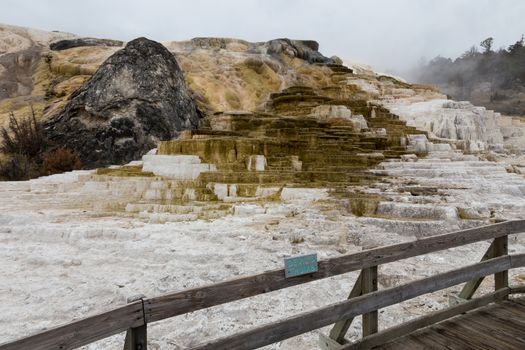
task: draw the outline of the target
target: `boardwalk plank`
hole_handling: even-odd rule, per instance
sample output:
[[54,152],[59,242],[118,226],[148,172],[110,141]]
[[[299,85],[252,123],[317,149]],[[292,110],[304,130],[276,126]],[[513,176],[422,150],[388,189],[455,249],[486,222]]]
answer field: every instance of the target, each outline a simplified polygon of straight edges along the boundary
[[454,342],[458,342],[467,346],[474,350],[499,350],[503,349],[498,345],[496,346],[491,342],[483,336],[479,336],[472,331],[460,324],[456,321],[451,320],[438,325],[432,328],[438,332],[451,338]]
[[[406,337],[403,341],[403,342],[402,346],[404,350],[440,350],[438,349],[432,349],[427,346],[416,338],[410,337]],[[379,347],[375,347],[372,349],[376,350],[378,349],[385,350],[397,350],[400,344],[387,344],[387,345]]]
[[[465,350],[467,345],[458,343],[431,328],[430,328],[420,335],[416,335],[420,341],[427,345],[429,348],[433,347],[437,349],[456,350]],[[402,347],[398,348],[402,350]]]
[[512,300],[513,305],[511,306],[524,310],[525,312],[525,298],[517,298]]
[[525,313],[517,314],[519,313],[509,313],[511,312],[502,313],[501,311],[506,309],[502,307],[495,308],[488,310],[480,310],[479,312],[480,316],[485,317],[497,318],[501,322],[512,323],[515,328],[521,332],[525,332]]
[[525,298],[522,298],[490,305],[426,328],[373,349],[402,350],[410,348],[405,344],[423,344],[422,349],[441,350],[490,350],[520,350],[525,349]]
[[515,323],[520,327],[525,327],[525,313],[516,309],[513,306],[503,305],[500,307],[491,309],[490,312],[494,315],[499,317],[505,320],[511,320]]
[[418,349],[427,350],[440,350],[443,349],[434,343],[436,342],[425,342],[418,338],[418,337],[414,335],[410,335],[407,337],[413,341],[418,347]]
[[482,315],[480,313],[476,313],[475,317],[471,317],[465,320],[464,326],[472,329],[477,332],[495,338],[490,341],[497,341],[501,342],[505,349],[519,349],[517,350],[525,349],[525,343],[515,336],[521,334],[522,330],[515,328],[508,323],[510,322],[493,317]]
[[411,345],[414,349],[429,350],[442,350],[443,348],[437,344],[436,343],[435,341],[428,341],[428,339],[422,339],[416,335],[412,334],[404,338],[402,343],[397,344],[403,348],[404,348],[407,340],[410,341]]

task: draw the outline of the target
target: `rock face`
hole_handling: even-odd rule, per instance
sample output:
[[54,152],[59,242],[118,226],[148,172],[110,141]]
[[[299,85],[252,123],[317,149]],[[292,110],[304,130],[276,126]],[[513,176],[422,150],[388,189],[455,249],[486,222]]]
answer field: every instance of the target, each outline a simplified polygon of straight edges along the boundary
[[319,45],[316,41],[308,40],[292,40],[285,38],[281,39],[276,39],[268,42],[268,46],[267,53],[271,55],[280,54],[284,54],[291,57],[296,57],[312,63],[323,63],[328,64],[335,63],[332,59],[324,56],[318,51]]
[[168,140],[177,136],[179,131],[194,128],[198,125],[200,114],[188,92],[183,75],[174,56],[162,44],[143,38],[138,38],[128,43],[125,48],[110,56],[89,80],[73,94],[64,109],[46,124],[46,130],[50,138],[59,145],[75,150],[81,157],[84,165],[93,166],[126,163],[141,156],[156,145],[159,140]]
[[55,51],[59,51],[72,48],[90,46],[116,46],[118,47],[123,45],[122,41],[106,39],[90,38],[75,38],[73,39],[67,39],[54,42],[50,44],[50,49]]

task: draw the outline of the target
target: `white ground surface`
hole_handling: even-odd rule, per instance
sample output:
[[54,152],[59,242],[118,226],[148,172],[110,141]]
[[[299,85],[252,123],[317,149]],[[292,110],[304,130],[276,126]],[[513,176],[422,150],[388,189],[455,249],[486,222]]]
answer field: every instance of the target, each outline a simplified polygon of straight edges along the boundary
[[[462,220],[453,215],[419,219],[417,205],[407,212],[407,205],[388,209],[393,217],[358,218],[348,213],[343,201],[325,200],[316,202],[298,201],[270,204],[265,213],[248,216],[229,216],[216,220],[150,224],[122,211],[116,212],[93,210],[93,202],[111,199],[112,194],[78,178],[86,174],[81,172],[23,183],[0,183],[0,301],[0,343],[125,304],[128,297],[143,294],[149,297],[282,267],[284,257],[316,251],[322,259],[359,250],[481,224],[487,221]],[[358,274],[352,273],[204,310],[152,324],[148,327],[149,349],[183,349],[201,342],[342,300],[347,296]],[[448,177],[462,178],[461,189],[444,189],[432,199],[442,206],[466,205],[470,195],[480,207],[485,197],[487,204],[514,218],[525,217],[525,180],[523,176],[500,171],[505,166],[487,162],[488,169],[477,171],[473,168],[485,169],[478,164],[462,172],[460,167],[440,167],[430,160],[431,171],[422,163],[400,163],[395,166],[386,164],[381,171],[390,171],[404,177],[373,189],[391,197],[393,202],[417,204],[418,198],[396,192],[396,185],[405,184],[429,186],[429,177],[443,182]],[[381,266],[379,282],[381,288],[473,263],[483,255],[488,242],[468,246]],[[460,290],[456,287],[381,310],[380,327],[386,327],[446,305],[449,293]],[[315,349],[319,332],[328,332],[326,328],[269,346],[268,349]],[[122,349],[123,334],[88,345],[85,349]],[[510,252],[525,252],[525,237],[511,239]],[[497,180],[493,186],[480,186],[479,179],[491,172]],[[510,282],[516,284],[525,282],[525,271],[513,271]],[[349,331],[350,338],[356,339],[359,334],[359,321]],[[486,291],[492,287],[489,278],[482,286]],[[497,187],[508,180],[510,188]],[[499,208],[505,203],[508,210]]]

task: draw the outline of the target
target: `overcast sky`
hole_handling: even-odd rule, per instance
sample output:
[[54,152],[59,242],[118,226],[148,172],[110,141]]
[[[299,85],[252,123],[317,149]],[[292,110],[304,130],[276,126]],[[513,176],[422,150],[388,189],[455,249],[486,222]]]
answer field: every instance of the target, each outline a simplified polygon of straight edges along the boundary
[[128,40],[140,36],[160,41],[171,40],[182,40],[200,36],[233,37],[254,41],[263,41],[280,37],[317,40],[320,44],[320,51],[328,56],[335,55],[355,61],[370,64],[378,71],[401,70],[418,61],[420,57],[431,58],[439,54],[448,57],[456,57],[471,46],[490,36],[494,37],[496,48],[514,43],[525,31],[525,0],[301,0],[96,0],[83,1],[69,0],[0,0],[0,23],[71,32],[80,35]]

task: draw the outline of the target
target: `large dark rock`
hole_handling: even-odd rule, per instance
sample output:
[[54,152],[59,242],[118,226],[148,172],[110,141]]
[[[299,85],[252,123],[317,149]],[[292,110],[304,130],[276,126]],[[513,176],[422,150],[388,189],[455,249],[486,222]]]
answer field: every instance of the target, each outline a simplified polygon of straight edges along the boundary
[[59,51],[63,50],[77,47],[96,46],[110,46],[119,47],[124,44],[122,41],[106,39],[91,38],[85,37],[87,38],[83,38],[67,39],[58,41],[50,44],[50,49],[55,51]]
[[113,164],[122,164],[141,157],[147,151],[155,147],[158,141],[171,139],[177,136],[179,131],[197,127],[200,118],[200,114],[186,87],[183,75],[174,56],[162,44],[143,38],[138,38],[128,43],[126,47],[109,57],[86,83],[72,95],[64,109],[47,123],[45,128],[49,138],[57,144],[75,150],[80,156],[85,166],[92,167]]

